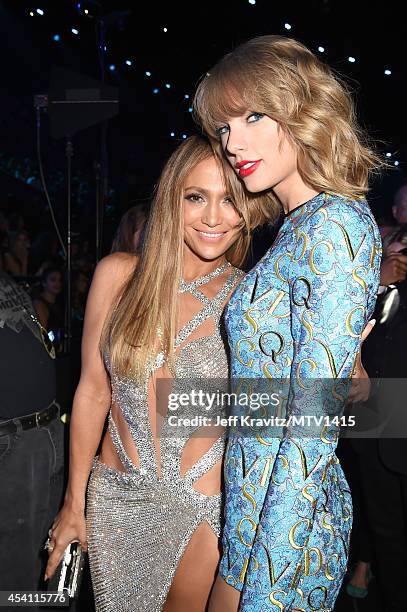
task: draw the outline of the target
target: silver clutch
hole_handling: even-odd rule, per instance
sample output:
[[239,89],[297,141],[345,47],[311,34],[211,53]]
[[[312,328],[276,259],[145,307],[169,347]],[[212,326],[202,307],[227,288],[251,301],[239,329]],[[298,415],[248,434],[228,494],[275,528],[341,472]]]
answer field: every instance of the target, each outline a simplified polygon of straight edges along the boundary
[[75,598],[78,596],[82,578],[85,562],[85,554],[79,542],[73,542],[66,547],[64,555],[52,578],[48,581],[48,591],[56,591],[65,593],[70,598]]

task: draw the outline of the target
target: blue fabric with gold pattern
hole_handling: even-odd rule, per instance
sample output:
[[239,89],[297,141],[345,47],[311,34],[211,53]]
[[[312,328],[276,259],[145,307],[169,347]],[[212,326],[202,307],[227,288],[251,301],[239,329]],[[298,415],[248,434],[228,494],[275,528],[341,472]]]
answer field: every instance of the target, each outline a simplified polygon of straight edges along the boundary
[[[381,253],[381,242],[378,228],[366,201],[349,199],[329,193],[321,193],[287,215],[272,247],[236,289],[226,309],[225,319],[231,351],[232,379],[291,379],[285,414],[341,414],[344,394],[322,394],[323,379],[345,379],[349,382],[360,343],[360,334],[373,312],[379,281]],[[335,453],[338,433],[322,429],[318,435],[301,435],[301,431],[286,427],[270,436],[248,435],[238,429],[231,431],[225,458],[225,523],[220,574],[227,583],[242,591],[241,608],[244,612],[332,610],[345,573],[352,520],[352,503],[349,488]],[[315,379],[310,391],[302,395],[303,380]]]

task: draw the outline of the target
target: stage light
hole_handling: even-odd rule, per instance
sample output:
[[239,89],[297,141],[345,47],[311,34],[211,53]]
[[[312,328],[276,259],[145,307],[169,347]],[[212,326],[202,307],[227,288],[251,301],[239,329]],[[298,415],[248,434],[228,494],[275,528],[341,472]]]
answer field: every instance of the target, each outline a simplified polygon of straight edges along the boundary
[[113,64],[112,64],[109,66],[109,70],[113,72],[114,70],[115,72],[116,66]]
[[184,98],[188,100],[190,97],[187,93],[186,95],[185,93]]
[[84,12],[87,16],[89,14],[89,10],[87,9],[85,9]]
[[170,89],[171,85],[168,83],[166,83],[165,86],[167,89]]
[[34,15],[33,11],[29,11],[31,12],[29,13],[31,17],[34,17]]
[[392,154],[389,152],[387,152],[386,155],[386,157],[389,157],[387,158],[391,157]]
[[182,136],[183,139],[186,139],[187,137],[186,133],[185,135],[184,133]]
[[397,161],[394,161],[394,165],[397,166],[399,165],[399,161],[395,160]]
[[125,62],[127,66],[131,66],[132,64],[133,63],[129,60],[125,60],[127,61]]
[[384,71],[384,73],[387,77],[388,76],[392,74],[391,70],[387,69]]
[[79,31],[75,28],[71,28],[71,32],[75,35],[79,35]]
[[325,50],[326,49],[322,46],[319,46],[318,49],[319,52],[323,53]]
[[256,0],[248,0],[249,2],[249,4],[254,5],[256,4]]
[[349,62],[351,63],[355,63],[356,60],[353,56],[349,56],[348,59]]
[[193,107],[189,107],[188,110],[188,112],[192,113],[193,111]]
[[151,72],[150,71],[146,71],[145,74],[147,77],[151,77]]
[[168,30],[165,26],[163,29],[163,33],[164,31],[166,33]]
[[55,34],[53,37],[53,40],[57,42],[60,41],[60,36],[59,34]]
[[44,11],[42,9],[38,8],[36,10],[37,14],[41,15],[42,16],[44,15]]
[[292,27],[289,23],[285,23],[284,26],[286,30],[291,30]]
[[156,94],[160,93],[159,92],[159,90],[160,89],[157,88],[153,89],[153,93]]
[[175,133],[173,132],[171,132],[170,135],[171,137],[175,137]]

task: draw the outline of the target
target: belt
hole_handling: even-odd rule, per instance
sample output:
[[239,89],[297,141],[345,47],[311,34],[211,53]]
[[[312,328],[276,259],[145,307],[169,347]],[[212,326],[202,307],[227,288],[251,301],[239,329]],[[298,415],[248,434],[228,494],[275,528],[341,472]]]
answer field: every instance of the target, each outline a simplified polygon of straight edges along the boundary
[[34,428],[40,428],[49,424],[54,419],[55,419],[59,412],[59,406],[54,400],[46,409],[21,417],[1,422],[0,423],[0,435],[12,434],[18,431],[20,426],[22,430],[26,430]]

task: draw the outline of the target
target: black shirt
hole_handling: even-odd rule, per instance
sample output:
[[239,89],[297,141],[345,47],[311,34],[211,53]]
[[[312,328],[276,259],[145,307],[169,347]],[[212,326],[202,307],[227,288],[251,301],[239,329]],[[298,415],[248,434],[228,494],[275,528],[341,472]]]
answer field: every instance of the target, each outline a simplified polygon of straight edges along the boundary
[[31,318],[29,313],[35,314],[29,297],[26,292],[4,273],[0,272],[0,419],[6,419],[15,418],[45,409],[55,398],[56,389],[54,360],[50,357],[43,343],[38,325]]

